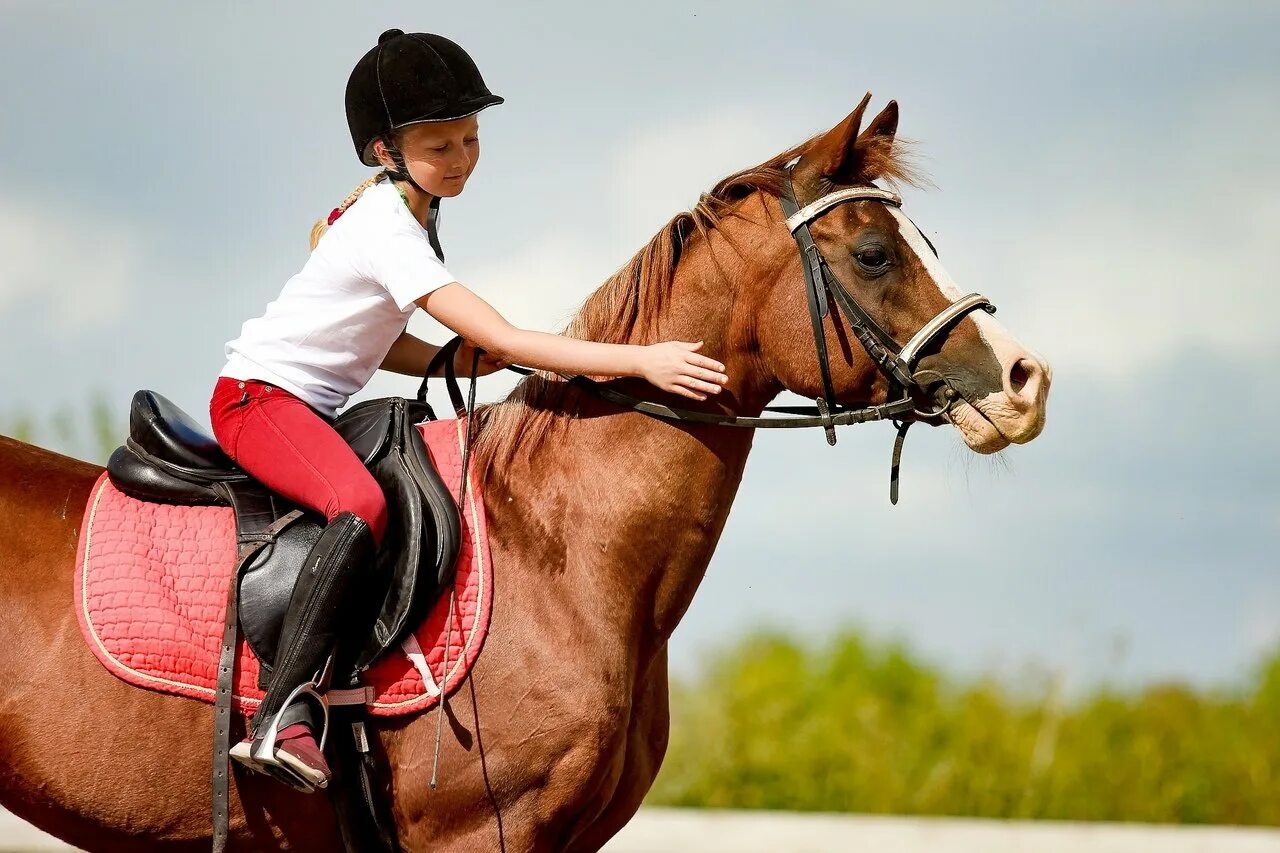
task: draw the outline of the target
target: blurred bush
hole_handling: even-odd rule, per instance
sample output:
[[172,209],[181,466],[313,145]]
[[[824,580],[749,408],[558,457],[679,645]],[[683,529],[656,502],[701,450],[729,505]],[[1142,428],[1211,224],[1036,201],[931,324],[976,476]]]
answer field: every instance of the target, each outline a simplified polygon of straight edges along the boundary
[[127,430],[127,423],[124,417],[114,412],[103,394],[97,393],[85,405],[77,407],[62,406],[40,419],[26,411],[0,412],[0,434],[67,455],[104,465],[111,452],[124,441]]
[[1105,688],[1073,702],[1064,701],[1058,680],[1048,677],[1032,688],[1013,689],[990,680],[958,684],[896,644],[870,642],[856,632],[845,632],[820,649],[809,649],[778,633],[760,633],[717,653],[693,683],[672,682],[672,736],[665,763],[646,802],[670,805],[1014,818],[1252,824],[1280,824],[1280,649],[1263,662],[1247,685],[1232,691],[1198,691],[1172,683],[1126,694]]

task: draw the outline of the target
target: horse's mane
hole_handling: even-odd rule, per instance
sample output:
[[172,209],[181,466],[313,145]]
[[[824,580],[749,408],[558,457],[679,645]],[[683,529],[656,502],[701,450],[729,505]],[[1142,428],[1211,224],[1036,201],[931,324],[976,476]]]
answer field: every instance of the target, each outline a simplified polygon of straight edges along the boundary
[[[646,339],[647,331],[654,327],[672,284],[677,264],[687,244],[698,236],[705,238],[742,199],[758,192],[780,197],[788,163],[809,151],[825,130],[759,164],[723,178],[690,210],[677,213],[624,265],[588,296],[560,334],[572,338],[610,343],[624,343]],[[554,374],[542,370],[524,378],[502,401],[480,406],[475,410],[476,429],[472,449],[475,469],[482,480],[490,465],[510,460],[520,445],[533,449],[546,440],[556,426],[568,422],[562,415],[574,412],[581,391]],[[911,144],[908,140],[878,139],[860,150],[868,173],[895,183],[918,184],[919,176],[905,149]]]

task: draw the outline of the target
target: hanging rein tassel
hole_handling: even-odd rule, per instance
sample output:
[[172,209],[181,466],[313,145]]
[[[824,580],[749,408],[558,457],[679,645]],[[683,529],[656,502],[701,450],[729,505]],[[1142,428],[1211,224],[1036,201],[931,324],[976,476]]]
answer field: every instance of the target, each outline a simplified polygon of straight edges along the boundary
[[890,490],[890,500],[892,505],[896,505],[898,501],[899,491],[900,464],[903,446],[908,429],[914,421],[908,420],[897,424],[897,430],[891,463]]

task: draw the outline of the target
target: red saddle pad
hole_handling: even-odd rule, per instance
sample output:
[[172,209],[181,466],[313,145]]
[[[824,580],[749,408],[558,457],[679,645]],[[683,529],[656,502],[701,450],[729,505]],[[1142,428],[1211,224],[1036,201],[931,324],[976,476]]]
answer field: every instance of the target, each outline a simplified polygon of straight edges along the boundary
[[[75,607],[85,642],[108,670],[130,684],[213,703],[229,581],[233,576],[236,552],[234,515],[230,507],[173,505],[137,500],[117,490],[104,470],[91,493],[78,541],[74,588]],[[371,714],[393,716],[423,711],[438,702],[441,684],[450,692],[463,680],[478,655],[488,628],[492,597],[492,575],[482,496],[474,479],[468,484],[456,578],[451,630],[448,626],[449,596],[445,594],[399,650],[390,652],[365,673],[364,697]],[[419,427],[433,462],[456,497],[461,479],[461,451],[466,419],[424,422]],[[265,692],[257,688],[258,661],[241,636],[238,651],[234,707],[246,714],[255,710]]]

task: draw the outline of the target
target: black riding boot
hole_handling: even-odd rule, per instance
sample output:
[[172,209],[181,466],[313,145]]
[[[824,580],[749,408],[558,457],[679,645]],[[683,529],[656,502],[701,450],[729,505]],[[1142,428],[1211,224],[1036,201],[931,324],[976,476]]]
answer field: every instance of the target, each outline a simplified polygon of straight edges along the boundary
[[327,726],[327,705],[322,697],[332,675],[345,679],[348,673],[332,672],[339,639],[351,630],[361,614],[359,590],[370,582],[377,549],[369,524],[352,512],[342,512],[327,525],[310,551],[294,587],[281,630],[270,681],[263,702],[251,720],[252,748],[240,743],[232,752],[232,757],[258,770],[266,771],[303,790],[327,786],[328,769],[320,755],[318,762],[299,762],[296,755],[276,748],[276,736],[291,723],[306,723],[318,745],[322,739],[320,732]]

